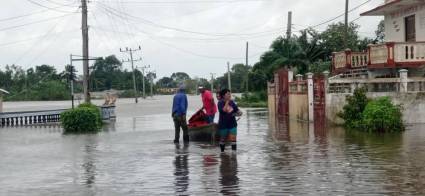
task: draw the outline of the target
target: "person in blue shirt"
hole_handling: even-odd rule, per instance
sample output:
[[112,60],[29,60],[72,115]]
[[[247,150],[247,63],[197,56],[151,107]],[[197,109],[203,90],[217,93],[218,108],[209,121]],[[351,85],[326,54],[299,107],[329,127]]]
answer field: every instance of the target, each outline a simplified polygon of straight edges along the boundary
[[229,89],[223,89],[220,93],[221,99],[218,104],[219,116],[219,123],[218,123],[220,138],[220,148],[222,153],[225,149],[225,143],[230,141],[233,152],[237,150],[236,149],[237,123],[236,116],[241,116],[242,114],[235,102],[231,98],[231,93]]
[[179,143],[180,133],[180,127],[183,131],[183,140],[185,143],[189,142],[188,128],[186,120],[186,116],[188,105],[187,97],[185,93],[185,86],[181,84],[178,90],[173,99],[172,116],[174,122],[175,128],[175,136],[174,143],[178,144]]

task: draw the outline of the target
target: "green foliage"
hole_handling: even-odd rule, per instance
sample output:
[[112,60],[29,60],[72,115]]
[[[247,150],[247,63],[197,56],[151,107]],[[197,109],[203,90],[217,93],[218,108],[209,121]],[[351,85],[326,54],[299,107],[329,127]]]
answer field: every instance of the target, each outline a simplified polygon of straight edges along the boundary
[[381,97],[374,100],[369,100],[366,96],[366,91],[363,87],[355,90],[353,96],[346,96],[347,104],[344,106],[343,111],[338,114],[345,122],[345,126],[350,129],[362,130],[370,132],[397,132],[404,131],[405,128],[403,124],[402,117],[401,107],[394,105],[391,101],[389,97]]
[[122,98],[134,98],[135,95],[134,90],[124,90],[123,92],[119,93],[119,97]]
[[385,39],[385,21],[383,20],[381,20],[376,31],[375,30],[376,38],[376,42],[381,43],[383,43]]
[[66,111],[61,114],[61,122],[63,127],[65,131],[65,133],[90,133],[99,131],[101,127],[98,121],[99,120],[96,111],[95,112],[92,108],[86,107],[77,107],[79,108],[68,110]]
[[352,96],[347,96],[346,99],[347,104],[343,107],[343,111],[339,113],[338,112],[338,116],[342,118],[345,122],[345,126],[352,129],[360,129],[362,125],[362,114],[365,108],[369,101],[367,97],[366,96],[366,89],[362,88],[357,88]]
[[91,110],[96,116],[96,120],[99,127],[101,127],[103,123],[102,121],[102,117],[101,110],[96,105],[89,103],[83,103],[79,105],[78,104],[78,108],[87,108]]
[[319,61],[312,63],[309,67],[309,72],[314,73],[319,73],[319,74],[324,72],[325,71],[329,71],[331,66],[331,61],[324,61],[326,62],[320,61]]
[[403,124],[402,117],[401,106],[395,106],[391,101],[389,97],[382,97],[375,100],[370,101],[363,112],[362,115],[363,126],[365,131],[374,132],[399,132],[404,130],[405,128]]
[[236,101],[240,107],[267,107],[267,92],[265,91],[259,91],[257,92],[243,93],[241,98],[237,97],[236,96]]

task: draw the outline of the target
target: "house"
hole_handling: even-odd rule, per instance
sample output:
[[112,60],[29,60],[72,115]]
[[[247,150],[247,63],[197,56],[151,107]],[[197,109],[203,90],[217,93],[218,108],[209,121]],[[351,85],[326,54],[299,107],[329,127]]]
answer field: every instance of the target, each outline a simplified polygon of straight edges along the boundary
[[387,77],[396,77],[398,74],[398,70],[403,69],[408,70],[409,76],[416,77],[423,77],[425,73],[423,69],[425,65],[425,0],[386,0],[384,4],[361,14],[361,16],[385,16],[385,43],[372,45],[369,46],[367,52],[355,52],[348,49],[345,51],[335,52],[333,55],[333,61],[332,72],[334,75],[355,72],[360,73],[367,73],[368,78]]
[[9,94],[9,92],[3,89],[0,89],[0,112],[4,111],[3,110],[3,94]]

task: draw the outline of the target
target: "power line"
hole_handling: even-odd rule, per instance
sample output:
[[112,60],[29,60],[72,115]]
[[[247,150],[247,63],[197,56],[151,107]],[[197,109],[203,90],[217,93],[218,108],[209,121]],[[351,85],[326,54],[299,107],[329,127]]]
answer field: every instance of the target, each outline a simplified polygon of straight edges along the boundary
[[[25,56],[31,51],[32,51],[34,47],[38,45],[39,42],[46,39],[54,30],[57,26],[63,19],[62,19],[58,21],[51,27],[53,28],[50,28],[44,36],[43,36],[29,48],[20,56],[15,60],[14,64],[16,64]],[[68,13],[67,15],[69,15]]]
[[[183,0],[181,1],[122,1],[122,3],[131,4],[142,4],[147,5],[149,4],[156,5],[177,4],[190,4],[209,3],[238,3],[257,2],[269,2],[274,0]],[[103,2],[101,1],[95,1],[98,2]]]
[[[311,26],[308,27],[310,28],[315,28],[322,25],[329,23],[345,15],[345,13],[341,14],[330,19],[315,25]],[[350,13],[355,10],[372,1],[373,0],[367,0],[367,1],[349,10],[348,13]],[[305,30],[308,28],[304,29]]]
[[51,0],[44,0],[51,3],[57,5],[64,7],[75,7],[74,4],[75,6],[75,2],[71,4],[65,4],[59,3],[55,1]]
[[[45,36],[45,34],[43,35],[35,36],[30,38],[18,40],[10,42],[8,42],[0,43],[0,47],[3,46],[5,46],[17,44],[33,40],[40,38]],[[54,34],[59,34],[68,32],[72,32],[76,30],[77,30],[79,29],[74,29],[72,30],[59,32]]]
[[1,28],[0,31],[4,31],[12,29],[14,29],[30,25],[41,23],[48,21],[54,20],[56,19],[63,18],[70,15],[77,13],[75,12],[70,13],[72,14],[67,14],[55,17],[45,19],[41,20],[35,21],[32,22],[19,25],[12,26],[4,28]]
[[278,30],[282,28],[269,30],[268,31],[249,33],[210,33],[193,31],[164,25],[156,23],[152,21],[139,17],[131,15],[127,13],[123,13],[109,6],[99,2],[104,9],[114,15],[121,18],[125,18],[125,17],[121,15],[125,15],[129,17],[127,18],[134,18],[140,20],[139,22],[153,26],[166,29],[182,32],[187,33],[202,35],[207,36],[216,36],[220,37],[237,36],[252,35],[264,33],[271,32]]
[[[60,38],[62,34],[53,34],[52,38],[51,38],[49,43],[48,43],[44,49],[43,49],[31,59],[28,63],[28,65],[30,65],[35,61],[39,59],[44,53],[45,55],[45,52],[49,49],[52,44],[56,42],[58,38]],[[66,25],[68,20],[69,22],[69,18],[64,22]],[[57,23],[57,24],[61,23],[62,20]],[[56,27],[53,28],[53,29],[54,30]],[[64,17],[63,21],[65,19]]]
[[[12,20],[21,18],[34,15],[42,13],[44,13],[50,9],[44,9],[42,10],[41,10],[34,12],[26,14],[16,16],[4,18],[0,19],[0,22]],[[58,6],[61,7],[63,6]]]
[[[72,13],[69,11],[61,10],[54,7],[49,7],[39,3],[32,0],[27,0],[27,1],[40,7],[41,7],[54,11],[65,13],[67,12],[68,13]],[[70,5],[66,5],[69,6],[74,4],[68,4]]]

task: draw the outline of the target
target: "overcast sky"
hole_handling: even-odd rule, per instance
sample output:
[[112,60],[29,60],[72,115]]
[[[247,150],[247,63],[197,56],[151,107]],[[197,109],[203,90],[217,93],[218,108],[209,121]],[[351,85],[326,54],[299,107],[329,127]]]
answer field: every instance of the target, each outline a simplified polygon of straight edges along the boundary
[[[156,70],[159,77],[168,76],[172,73],[182,71],[198,77],[209,77],[210,73],[223,74],[226,70],[226,62],[234,63],[245,62],[245,43],[250,42],[249,55],[249,65],[257,62],[262,52],[266,51],[272,40],[286,32],[287,12],[293,11],[293,29],[295,33],[302,29],[328,20],[343,13],[345,0],[92,0],[89,4],[89,22],[90,56],[106,56],[114,54],[120,59],[129,59],[129,54],[119,52],[120,48],[136,48],[140,45],[142,50],[133,54],[135,58],[142,58],[142,62],[136,62],[137,66],[151,65],[152,70]],[[0,7],[0,69],[4,69],[5,65],[16,64],[26,68],[42,64],[54,65],[61,72],[65,64],[69,63],[69,54],[81,54],[81,17],[80,0],[14,0],[12,1],[3,1]],[[349,14],[350,21],[354,20],[361,25],[360,36],[373,37],[378,23],[381,17],[362,17],[358,19],[360,13],[382,4],[384,0],[372,0]],[[350,0],[350,8],[354,8],[368,0]],[[124,68],[130,69],[132,65],[125,63]],[[315,28],[324,31],[326,25]],[[77,69],[81,71],[81,63],[77,62]],[[344,21],[343,16],[333,22]]]

